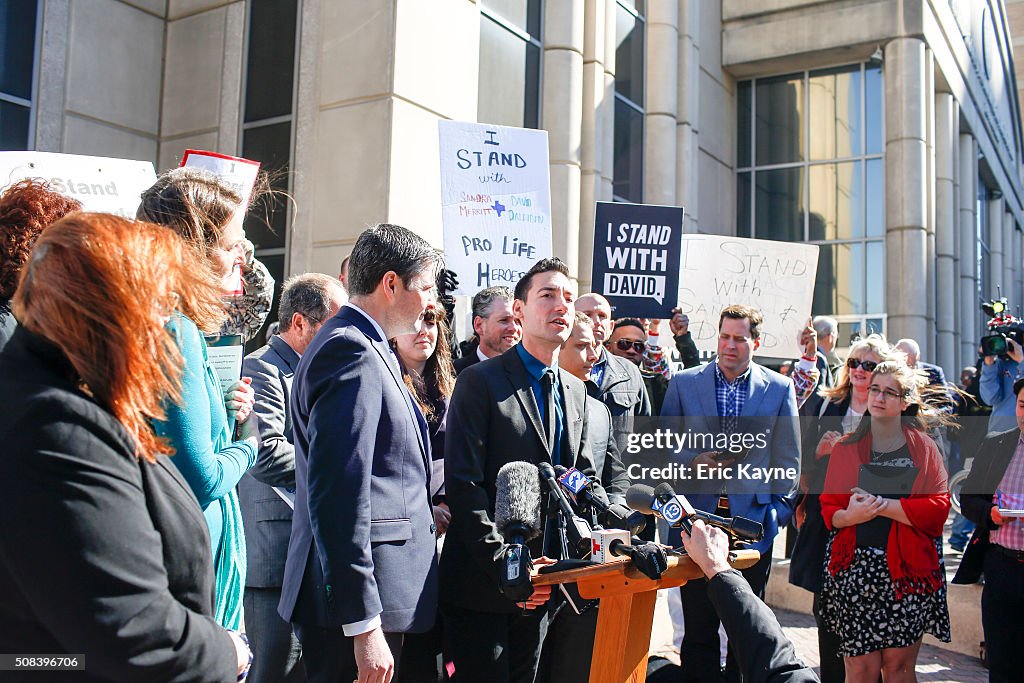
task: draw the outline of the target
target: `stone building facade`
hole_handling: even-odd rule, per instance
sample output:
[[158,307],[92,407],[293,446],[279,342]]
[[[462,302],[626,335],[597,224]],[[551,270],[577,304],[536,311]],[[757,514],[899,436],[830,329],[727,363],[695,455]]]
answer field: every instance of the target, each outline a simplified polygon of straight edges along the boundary
[[248,156],[280,170],[275,183],[295,199],[266,212],[271,229],[254,217],[248,227],[262,258],[278,276],[312,269],[334,274],[362,228],[380,220],[404,224],[441,246],[436,120],[445,118],[545,128],[549,132],[554,248],[588,289],[595,200],[617,200],[685,206],[687,231],[817,243],[822,247],[813,311],[839,317],[842,337],[871,330],[919,339],[924,356],[951,371],[974,360],[984,321],[978,302],[1000,290],[1014,306],[1024,304],[1020,116],[1008,15],[1021,12],[1016,3],[994,0],[171,0],[12,0],[0,4],[0,23],[9,43],[0,73],[0,147],[149,159],[161,170],[174,165],[189,146]]

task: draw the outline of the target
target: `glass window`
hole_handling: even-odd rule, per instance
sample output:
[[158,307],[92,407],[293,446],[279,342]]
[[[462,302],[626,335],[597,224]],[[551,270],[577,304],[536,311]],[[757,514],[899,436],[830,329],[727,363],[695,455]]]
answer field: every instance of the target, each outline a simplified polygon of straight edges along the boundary
[[292,110],[298,0],[263,0],[247,4],[250,8],[245,109],[245,122],[288,115]]
[[864,314],[864,251],[862,243],[841,244],[820,245],[818,268],[813,299],[812,315],[828,314],[837,315]]
[[37,0],[0,0],[0,82],[0,150],[25,150],[31,148],[32,108],[38,5]]
[[286,122],[249,129],[245,132],[242,157],[260,161],[263,169],[269,174],[272,189],[276,191],[254,203],[251,207],[245,225],[247,236],[257,249],[281,248],[286,246],[285,238],[287,230],[288,209],[286,201],[278,193],[288,191],[288,176],[291,142],[291,122]]
[[804,241],[803,202],[803,167],[789,168],[755,172],[755,236],[767,239],[789,241]]
[[858,162],[813,165],[809,167],[809,240],[829,240],[846,239],[863,236],[863,220],[862,163]]
[[866,67],[865,72],[865,106],[866,154],[881,154],[883,150],[883,125],[884,117],[882,102],[882,77],[880,67]]
[[13,104],[5,101],[0,100],[0,150],[7,151],[15,151],[26,150],[29,146],[30,108]]
[[642,1],[623,1],[616,3],[616,44],[613,183],[613,195],[616,200],[640,203],[643,199],[644,131],[645,115],[644,90],[644,57],[645,25]]
[[870,325],[884,326],[885,248],[885,198],[882,117],[882,73],[876,65],[860,64],[743,81],[737,83],[737,234],[741,236],[819,244],[820,256],[812,313],[840,316],[840,322],[858,330]]
[[36,0],[0,0],[0,46],[0,93],[27,100],[32,98],[33,72],[35,49],[37,6]]
[[756,143],[756,162],[758,166],[802,161],[804,157],[804,138],[802,128],[804,105],[803,74],[764,79],[756,81],[755,105],[756,123],[754,132]]
[[751,124],[751,81],[740,81],[737,86],[737,135],[738,157],[737,161],[739,169],[751,166],[751,149],[750,151],[752,129]]
[[617,100],[615,104],[613,194],[629,201],[639,203],[643,200],[643,148],[644,114],[625,102]]
[[540,0],[489,0],[481,6],[480,45],[478,87],[478,121],[519,127],[536,128],[540,126],[540,75],[541,53],[540,32],[542,4]]
[[809,101],[809,153],[811,160],[842,158],[860,155],[862,131],[861,122],[861,75],[860,66],[819,72],[810,74],[808,87]]
[[750,190],[751,174],[748,172],[742,172],[737,175],[737,235],[741,237],[751,237],[751,203]]

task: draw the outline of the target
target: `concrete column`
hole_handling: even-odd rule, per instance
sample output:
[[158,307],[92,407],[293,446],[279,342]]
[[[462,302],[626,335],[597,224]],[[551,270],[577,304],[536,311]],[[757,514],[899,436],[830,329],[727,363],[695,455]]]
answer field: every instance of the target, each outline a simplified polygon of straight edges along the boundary
[[998,292],[1006,293],[1006,287],[1003,280],[1004,272],[1003,218],[1004,208],[1004,200],[1000,197],[988,200],[989,259],[987,264],[988,270],[990,291],[981,292],[983,298],[995,297]]
[[926,46],[925,51],[925,80],[924,89],[926,109],[926,142],[927,178],[925,187],[927,205],[926,218],[927,240],[926,273],[927,315],[929,323],[927,333],[920,341],[922,356],[931,362],[935,362],[937,330],[936,325],[936,284],[937,280],[936,221],[936,128],[934,65],[932,50]]
[[952,136],[953,180],[953,211],[951,220],[953,239],[954,264],[953,269],[953,286],[947,291],[943,291],[943,301],[948,301],[955,312],[954,331],[954,366],[958,368],[963,367],[961,346],[962,338],[961,334],[963,313],[961,306],[961,297],[960,293],[961,285],[960,276],[961,242],[959,237],[960,229],[961,174],[960,157],[960,147],[959,104],[954,100]]
[[581,163],[579,267],[580,291],[585,292],[591,288],[591,275],[593,256],[593,230],[596,202],[603,200],[602,189],[602,171],[605,166],[611,166],[613,160],[604,158],[605,145],[604,138],[613,134],[614,117],[609,115],[613,110],[605,106],[605,31],[614,31],[614,23],[606,24],[606,6],[609,0],[585,0],[584,11],[583,89]]
[[70,0],[47,0],[44,5],[42,20],[43,24],[39,48],[37,95],[35,106],[35,139],[33,149],[38,151],[61,152],[63,122],[68,66],[68,54],[70,39],[70,23],[71,13]]
[[912,337],[920,341],[930,338],[933,321],[928,318],[926,301],[920,296],[922,283],[928,282],[927,183],[928,179],[926,111],[933,92],[927,88],[927,64],[924,41],[916,38],[898,38],[885,45],[886,77],[884,81],[886,109],[885,114],[886,143],[885,150],[886,178],[886,304],[888,316],[888,333],[890,338]]
[[700,64],[700,0],[679,0],[678,18],[679,22],[678,72],[677,93],[678,99],[676,129],[676,155],[678,167],[676,178],[676,200],[686,208],[684,232],[691,233],[699,232],[698,162],[699,146]]
[[960,248],[959,273],[960,280],[959,297],[961,344],[961,365],[965,365],[976,358],[979,335],[977,327],[980,317],[977,299],[976,244],[975,210],[977,193],[976,188],[978,173],[976,143],[971,133],[961,133],[959,140],[959,212],[958,241]]
[[613,197],[614,159],[614,120],[615,98],[615,71],[617,42],[616,37],[616,1],[606,0],[605,5],[604,58],[604,96],[601,103],[601,109],[604,120],[606,122],[602,139],[603,144],[600,189],[600,201],[611,201]]
[[1002,282],[1004,292],[1013,307],[1021,306],[1024,311],[1024,302],[1016,296],[1015,281],[1015,273],[1020,267],[1019,261],[1015,259],[1014,244],[1015,220],[1007,205],[1003,215],[1002,233],[1004,252]]
[[592,241],[593,225],[581,225],[581,154],[584,90],[584,38],[585,14],[583,2],[576,0],[571,2],[548,2],[544,4],[544,35],[542,125],[549,135],[553,254],[565,260],[573,277],[578,278],[580,273],[580,241]]
[[1021,231],[1015,227],[1013,231],[1014,259],[1014,291],[1013,289],[1014,300],[1020,302],[1024,307],[1024,242]]
[[[940,92],[935,94],[935,171],[936,175],[935,198],[936,289],[940,292],[948,293],[953,291],[957,278],[955,257],[956,225],[954,175],[954,148],[958,145],[955,122],[957,106],[951,93]],[[936,349],[931,361],[943,367],[947,374],[956,368],[956,306],[943,296],[943,303],[936,308],[936,324],[937,328]]]
[[644,187],[644,201],[651,204],[674,205],[676,201],[676,185],[677,151],[676,146],[679,30],[677,2],[649,2],[647,9],[645,58],[646,64],[646,92]]

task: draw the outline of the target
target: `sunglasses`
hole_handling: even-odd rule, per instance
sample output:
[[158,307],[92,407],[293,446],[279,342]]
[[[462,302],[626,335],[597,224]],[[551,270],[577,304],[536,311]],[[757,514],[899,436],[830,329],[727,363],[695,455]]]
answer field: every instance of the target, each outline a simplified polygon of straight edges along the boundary
[[625,339],[620,339],[615,342],[617,348],[622,351],[627,351],[632,348],[637,353],[643,353],[646,347],[646,343],[641,341],[632,341]]
[[873,372],[880,363],[868,360],[861,360],[854,358],[849,358],[846,364],[848,368],[853,369],[862,368],[867,372]]

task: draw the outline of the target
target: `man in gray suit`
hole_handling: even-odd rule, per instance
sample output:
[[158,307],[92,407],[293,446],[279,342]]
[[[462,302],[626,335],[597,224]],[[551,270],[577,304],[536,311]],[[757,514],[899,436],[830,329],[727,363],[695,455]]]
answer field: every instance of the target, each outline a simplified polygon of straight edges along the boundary
[[[756,595],[763,599],[771,564],[772,543],[779,529],[785,527],[792,515],[792,497],[800,466],[799,427],[793,381],[750,360],[760,343],[760,324],[764,321],[759,311],[748,306],[734,305],[724,308],[720,315],[717,360],[702,367],[686,369],[671,379],[661,416],[687,418],[673,429],[678,433],[745,435],[762,439],[738,462],[719,452],[684,450],[679,454],[680,464],[690,468],[686,481],[676,488],[697,508],[724,516],[741,516],[763,524],[764,538],[750,547],[762,553],[759,563],[741,572]],[[686,629],[681,650],[685,680],[702,681],[719,680],[719,622],[708,595],[707,582],[697,580],[680,588]],[[727,660],[725,681],[739,681],[739,670],[731,650]],[[769,483],[755,477],[769,467],[779,478]],[[678,545],[679,538],[676,530],[671,544]]]
[[280,331],[266,345],[250,354],[243,360],[243,375],[251,377],[255,398],[253,412],[259,419],[261,446],[255,464],[238,484],[238,494],[244,522],[248,563],[244,601],[246,631],[254,657],[249,679],[253,683],[306,680],[300,662],[301,648],[289,625],[277,613],[290,533],[295,482],[295,459],[289,405],[292,379],[300,357],[324,322],[335,314],[347,298],[339,282],[326,275],[311,273],[293,277],[284,283],[279,306]]

